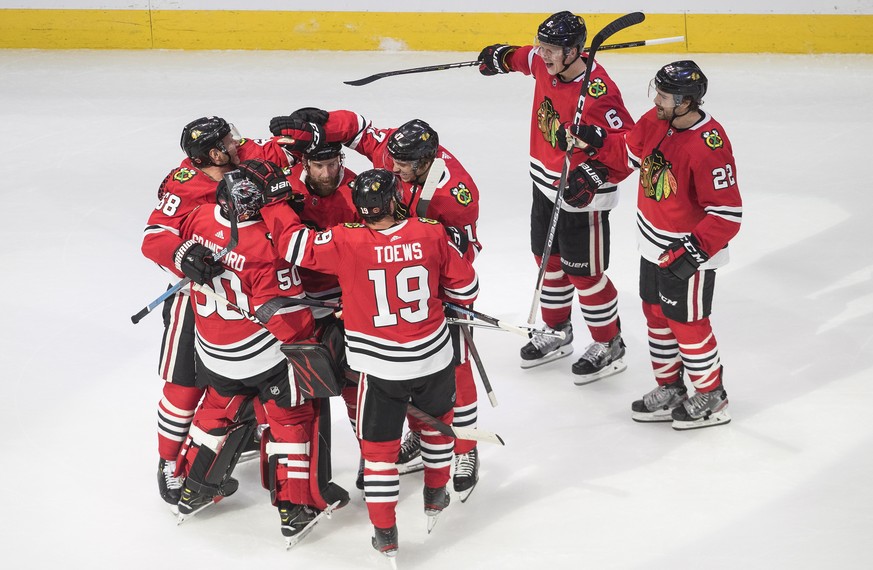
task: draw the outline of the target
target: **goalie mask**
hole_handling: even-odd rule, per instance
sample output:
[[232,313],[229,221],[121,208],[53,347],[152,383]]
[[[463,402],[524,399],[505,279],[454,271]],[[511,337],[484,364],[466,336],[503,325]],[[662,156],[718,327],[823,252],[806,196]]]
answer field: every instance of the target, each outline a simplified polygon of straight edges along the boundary
[[235,214],[239,222],[260,219],[260,210],[264,203],[264,198],[263,194],[254,183],[244,177],[242,172],[238,169],[227,173],[218,185],[216,193],[216,200],[221,209],[222,215],[229,220]]

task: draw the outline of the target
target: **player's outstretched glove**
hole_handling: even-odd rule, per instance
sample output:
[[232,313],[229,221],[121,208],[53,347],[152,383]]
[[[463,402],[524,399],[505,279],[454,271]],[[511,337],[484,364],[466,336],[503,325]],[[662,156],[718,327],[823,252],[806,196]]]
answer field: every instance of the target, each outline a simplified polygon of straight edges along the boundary
[[286,201],[299,214],[303,209],[303,194],[293,192],[291,184],[288,180],[283,169],[271,161],[260,159],[250,159],[242,162],[239,168],[245,178],[251,182],[259,189],[263,196],[265,205],[280,201]]
[[602,148],[607,137],[607,132],[603,128],[594,125],[563,123],[559,128],[556,134],[556,143],[562,151],[566,151],[570,145],[571,146],[590,151]]
[[671,243],[659,258],[659,266],[668,271],[678,278],[683,280],[689,278],[696,273],[700,265],[704,263],[709,259],[709,255],[701,249],[698,240],[692,233]]
[[307,122],[313,123],[322,126],[327,123],[329,116],[329,112],[315,107],[305,107],[296,110],[289,115],[289,118],[294,119],[298,119]]
[[189,240],[182,243],[174,252],[174,264],[177,269],[193,281],[201,285],[211,282],[214,277],[224,272],[224,266],[214,259],[212,250],[193,240]]
[[274,136],[281,137],[277,142],[291,152],[310,153],[320,149],[325,141],[325,134],[323,126],[316,123],[288,116],[281,116],[270,119],[270,131]]
[[509,55],[519,48],[518,47],[505,44],[495,44],[485,47],[479,54],[478,59],[480,63],[479,70],[482,75],[489,76],[500,74],[509,73],[511,70],[506,60]]
[[589,205],[594,198],[597,191],[607,182],[608,170],[603,164],[595,160],[589,160],[570,171],[566,187],[564,191],[564,200],[568,205],[579,208],[583,208]]

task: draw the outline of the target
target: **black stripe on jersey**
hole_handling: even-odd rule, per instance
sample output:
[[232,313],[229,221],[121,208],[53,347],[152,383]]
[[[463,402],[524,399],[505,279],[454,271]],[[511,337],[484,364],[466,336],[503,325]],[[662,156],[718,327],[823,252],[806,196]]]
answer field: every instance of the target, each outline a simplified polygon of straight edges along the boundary
[[677,239],[676,237],[662,234],[658,232],[643,218],[642,214],[638,211],[637,216],[637,224],[641,233],[648,241],[662,249],[666,249],[668,245]]
[[469,298],[478,294],[479,289],[478,278],[476,278],[467,288],[462,290],[445,288],[444,289],[446,293],[454,297],[463,298]]
[[240,361],[248,359],[261,353],[280,342],[279,339],[274,337],[268,342],[256,350],[252,351],[250,349],[263,341],[267,338],[273,336],[270,332],[265,330],[252,338],[252,340],[243,345],[230,348],[225,348],[209,345],[198,336],[198,343],[205,353],[218,360],[231,361]]
[[[378,342],[357,337],[352,333],[347,332],[348,341],[346,347],[348,351],[369,356],[378,359],[393,362],[410,362],[424,360],[440,352],[446,344],[450,342],[451,338],[445,325],[440,333],[429,341],[413,347],[399,347],[387,346]],[[372,346],[380,350],[368,350],[351,345],[353,342]],[[411,351],[419,353],[411,356],[400,356]],[[434,346],[425,353],[420,353],[422,349],[426,349],[430,346]]]
[[286,258],[287,261],[295,265],[299,265],[300,259],[302,257],[305,243],[308,239],[308,229],[303,229],[295,232],[292,236],[292,240],[289,245],[288,254]]
[[[715,215],[740,224],[742,217],[742,211],[736,211],[739,207],[735,207],[731,209],[721,209],[722,207],[710,206],[705,208],[705,211],[709,214]],[[732,208],[727,206],[723,206],[723,208]]]
[[532,161],[530,163],[530,172],[533,178],[540,181],[544,185],[553,187],[553,183],[559,179],[560,177],[546,171],[542,166]]

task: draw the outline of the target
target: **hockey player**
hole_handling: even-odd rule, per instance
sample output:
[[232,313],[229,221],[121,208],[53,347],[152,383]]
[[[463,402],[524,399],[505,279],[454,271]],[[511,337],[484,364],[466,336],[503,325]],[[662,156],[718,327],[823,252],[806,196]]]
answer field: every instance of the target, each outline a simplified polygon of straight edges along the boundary
[[[236,168],[243,158],[262,157],[286,166],[289,159],[285,151],[303,151],[312,144],[283,139],[284,148],[278,145],[279,138],[264,141],[241,138],[234,127],[223,118],[213,116],[194,119],[183,128],[180,145],[187,157],[165,177],[158,191],[158,204],[149,217],[142,242],[142,254],[177,277],[185,276],[174,266],[174,256],[183,242],[179,232],[180,225],[194,209],[203,204],[214,204],[217,185],[224,173]],[[174,507],[180,499],[183,481],[176,475],[176,459],[190,426],[195,409],[204,392],[195,385],[194,350],[194,317],[186,289],[167,299],[163,307],[164,331],[160,353],[159,374],[165,383],[158,409],[158,483],[161,497]],[[191,269],[196,272],[191,276],[195,282],[204,283],[224,270],[222,266],[210,263],[204,249],[195,243],[192,253],[200,252],[199,258],[206,261]],[[311,138],[300,130],[300,140]]]
[[[305,400],[297,387],[280,345],[308,340],[313,336],[314,322],[311,312],[303,305],[280,311],[262,325],[246,318],[263,303],[277,296],[304,297],[294,266],[276,256],[267,228],[258,216],[263,195],[237,171],[240,179],[229,185],[226,180],[218,184],[217,205],[203,205],[188,216],[179,229],[183,242],[176,259],[176,268],[186,273],[200,262],[197,244],[211,252],[221,250],[230,239],[234,217],[238,224],[238,245],[220,261],[225,270],[191,291],[192,303],[195,308],[195,354],[199,385],[206,385],[206,394],[195,415],[180,456],[180,469],[186,478],[179,505],[180,521],[236,491],[237,483],[230,475],[251,427],[244,419],[246,402],[254,398],[263,406],[269,426],[262,435],[262,479],[279,511],[282,534],[289,540],[312,524],[323,510],[346,504],[349,495],[319,473],[317,458],[329,452],[318,445],[329,425],[322,424],[320,401]],[[281,168],[274,165],[274,175],[290,187]],[[251,161],[245,161],[240,168],[245,169]],[[218,293],[217,297],[208,293],[207,289]]]
[[[618,203],[619,172],[603,170],[603,166],[580,152],[573,159],[551,253],[548,258],[540,301],[542,318],[548,327],[566,332],[564,341],[554,337],[537,336],[521,349],[522,368],[529,368],[569,355],[573,352],[571,315],[574,288],[593,341],[572,368],[577,386],[624,371],[625,346],[621,337],[616,288],[606,274],[610,252],[610,212]],[[516,72],[534,76],[535,82],[530,137],[530,175],[533,181],[533,201],[531,211],[531,249],[538,265],[544,250],[566,152],[564,128],[574,120],[587,61],[584,49],[587,33],[583,18],[563,10],[550,16],[537,29],[537,46],[490,45],[479,54],[481,74],[488,76]],[[581,120],[584,126],[618,133],[634,126],[618,88],[600,64],[594,61]]]
[[[339,141],[370,159],[374,167],[391,170],[400,178],[398,208],[400,217],[428,217],[458,230],[470,245],[466,254],[470,261],[474,260],[482,248],[477,235],[479,211],[479,190],[468,171],[440,143],[438,134],[425,120],[413,119],[396,128],[378,128],[361,115],[343,109],[328,112],[306,108],[286,117],[274,117],[269,129],[277,136],[300,130],[301,120],[324,125],[325,140]],[[451,328],[457,363],[456,371],[457,395],[454,410],[454,426],[475,429],[478,419],[478,399],[468,349],[463,337],[455,326]],[[464,502],[473,490],[479,478],[479,456],[475,441],[457,440],[454,449],[455,457],[453,486]],[[411,429],[405,436],[397,463],[403,474],[421,469],[420,434]],[[422,198],[422,190],[430,176],[437,176],[438,182],[432,196]],[[435,158],[441,158],[445,165],[443,173],[432,171]]]
[[[673,429],[682,430],[727,424],[730,420],[727,395],[723,386],[723,368],[709,318],[714,293],[715,270],[728,262],[728,243],[740,230],[742,205],[732,147],[723,126],[701,108],[709,84],[696,62],[686,60],[670,63],[659,70],[649,86],[654,105],[625,136],[608,136],[605,141],[593,132],[579,133],[582,145],[602,146],[604,159],[629,159],[630,166],[639,168],[637,232],[640,254],[640,293],[648,329],[650,352],[657,387],[632,404],[632,418],[640,422],[672,422]],[[689,398],[683,378],[683,369],[697,393]]]
[[[397,219],[398,179],[385,169],[371,169],[359,175],[353,183],[353,199],[364,224],[344,224],[318,234],[300,225],[284,208],[268,205],[261,212],[284,259],[299,266],[337,274],[343,293],[347,359],[351,369],[360,372],[357,427],[365,461],[364,487],[369,515],[374,527],[373,547],[388,556],[395,556],[398,544],[395,508],[399,494],[399,475],[396,464],[408,402],[449,424],[453,418],[454,356],[441,298],[467,304],[473,302],[478,291],[478,280],[472,267],[439,223],[425,218]],[[425,475],[424,508],[431,529],[436,516],[450,503],[447,489],[453,440],[412,418],[412,428],[420,432]]]

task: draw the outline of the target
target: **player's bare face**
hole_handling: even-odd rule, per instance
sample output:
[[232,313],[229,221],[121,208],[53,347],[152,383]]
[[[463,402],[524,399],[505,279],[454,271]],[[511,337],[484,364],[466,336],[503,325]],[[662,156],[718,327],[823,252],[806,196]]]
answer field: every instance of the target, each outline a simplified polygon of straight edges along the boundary
[[409,161],[393,160],[393,166],[392,170],[396,175],[400,177],[403,182],[415,184],[419,182],[420,178],[425,174],[429,166],[428,164],[421,165],[421,161]]
[[314,191],[316,195],[324,197],[332,194],[337,188],[340,182],[341,160],[339,156],[330,159],[317,161],[306,161],[307,181],[310,188]]
[[674,97],[672,94],[667,94],[657,90],[653,101],[656,108],[657,116],[659,120],[671,120],[674,118],[676,109]]
[[565,58],[564,54],[563,47],[544,43],[540,43],[538,53],[545,65],[548,73],[553,76],[563,71],[565,66],[564,62]]
[[229,164],[236,166],[240,165],[240,160],[238,154],[239,143],[238,139],[234,137],[233,133],[227,135],[222,139],[222,143],[227,152],[225,153],[229,160]]

